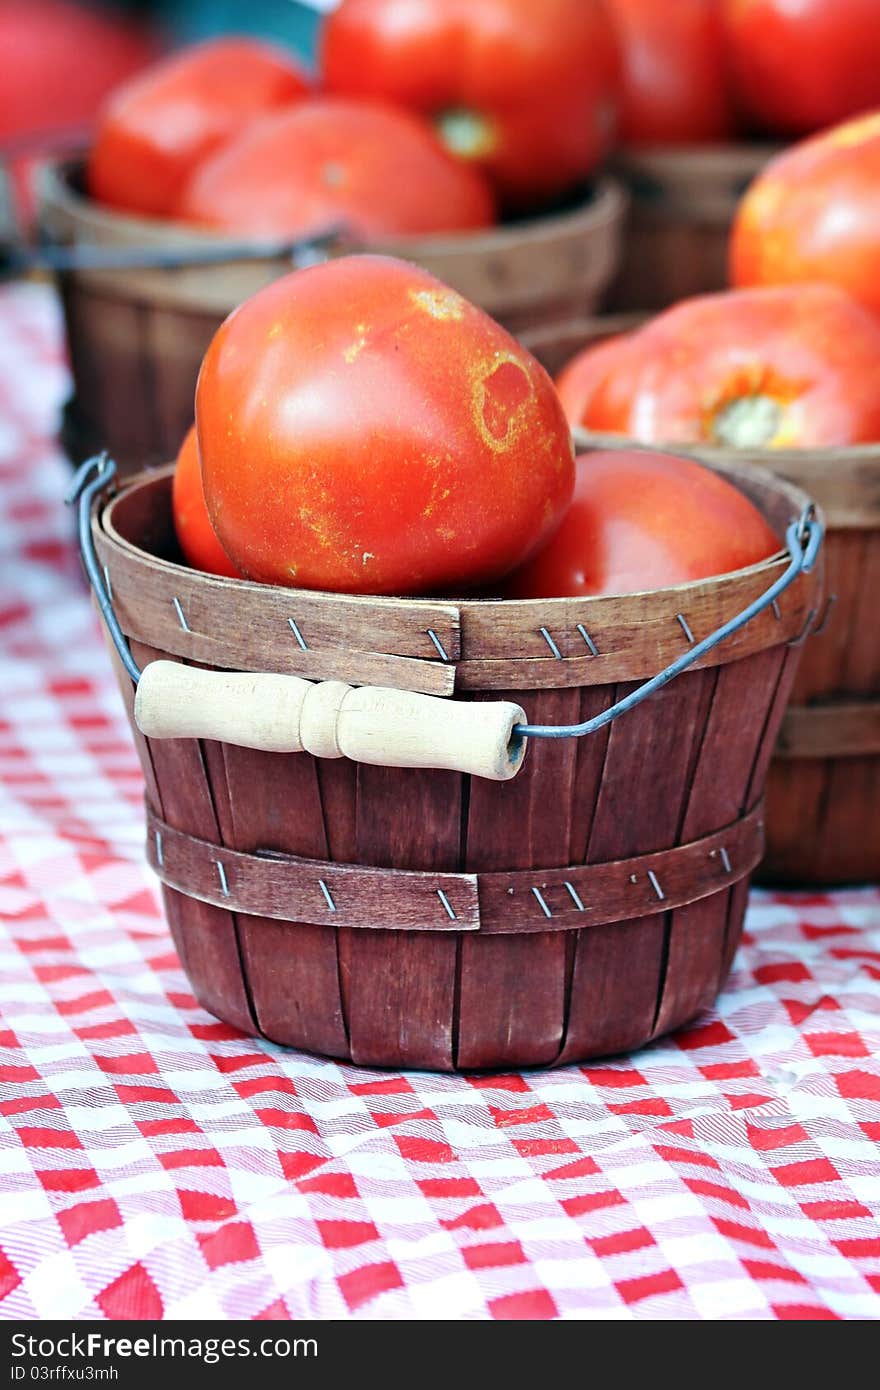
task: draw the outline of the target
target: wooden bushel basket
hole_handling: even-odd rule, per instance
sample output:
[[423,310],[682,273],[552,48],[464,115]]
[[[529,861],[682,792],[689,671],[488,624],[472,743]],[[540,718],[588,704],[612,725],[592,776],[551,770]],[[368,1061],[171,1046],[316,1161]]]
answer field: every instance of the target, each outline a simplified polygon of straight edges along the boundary
[[[797,562],[785,554],[731,576],[628,597],[516,602],[352,598],[208,577],[179,564],[170,511],[170,469],[135,479],[105,505],[94,504],[101,477],[81,494],[81,535],[96,548],[92,577],[106,612],[112,607],[143,675],[137,690],[120,666],[121,681],[146,779],[149,859],[162,880],[168,920],[185,970],[200,1002],[220,1019],[275,1042],[367,1065],[456,1070],[548,1065],[636,1048],[709,1007],[726,976],[741,932],[750,872],[762,855],[762,795],[765,772],[799,656],[799,642],[818,604],[816,572],[793,578]],[[490,780],[445,766],[384,766],[389,744],[398,760],[411,701],[427,713],[414,738],[437,752],[436,729],[457,724],[464,732],[507,712],[506,739],[515,719],[562,725],[594,719],[760,597],[764,610],[658,693],[587,738],[530,738],[522,769],[513,780]],[[292,674],[327,684],[307,687],[337,714],[349,694],[385,719],[298,728],[297,743],[327,754],[269,752],[218,739],[240,716],[238,693],[279,679],[279,675],[227,676],[228,671]],[[745,465],[724,471],[749,494],[782,536],[807,503],[800,491]],[[190,737],[144,737],[137,724],[156,732],[141,695],[153,675],[225,690],[208,708],[188,696],[159,731]],[[771,612],[766,590],[785,575],[790,582]],[[403,760],[428,756],[409,747]]]
[[617,157],[615,170],[629,192],[630,203],[620,271],[609,298],[614,312],[647,311],[663,308],[681,299],[723,289],[728,285],[728,241],[733,220],[741,196],[775,151],[772,146],[742,144],[685,148],[627,149]]
[[[880,591],[880,444],[830,450],[750,451],[749,456],[804,489],[821,506],[827,526],[824,550],[827,600],[801,664],[769,774],[767,786],[767,853],[757,877],[773,883],[829,885],[880,881],[880,627],[872,614]],[[634,320],[621,317],[562,324],[523,337],[532,351],[554,373],[580,349],[634,326]],[[580,448],[634,447],[631,441],[581,430],[574,432]],[[708,462],[736,463],[735,451],[670,445],[676,452],[692,454]]]
[[[106,445],[124,472],[174,456],[192,420],[195,385],[203,355],[218,326],[237,304],[292,267],[289,259],[276,258],[170,269],[74,270],[59,277],[76,393],[66,421],[67,448],[77,457]],[[417,262],[514,331],[548,322],[568,313],[593,313],[617,268],[626,200],[618,184],[603,179],[590,200],[568,211],[475,234],[390,240],[367,249]],[[73,163],[45,167],[41,179],[41,231],[54,242],[119,251],[138,248],[196,253],[233,244],[189,226],[123,215],[101,207],[81,194],[81,167]]]

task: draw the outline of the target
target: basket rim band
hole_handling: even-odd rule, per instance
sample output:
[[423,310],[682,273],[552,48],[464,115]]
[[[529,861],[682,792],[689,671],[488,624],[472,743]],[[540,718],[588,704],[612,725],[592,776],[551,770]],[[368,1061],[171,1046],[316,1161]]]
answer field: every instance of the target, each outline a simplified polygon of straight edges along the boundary
[[[681,655],[691,637],[702,639],[759,596],[785,565],[784,553],[737,573],[644,594],[498,603],[375,599],[283,589],[208,576],[155,556],[126,540],[113,526],[117,507],[138,488],[170,489],[170,468],[127,482],[113,500],[92,514],[92,535],[124,636],[164,654],[223,669],[270,671],[320,680],[341,679],[349,683],[383,685],[443,696],[465,691],[570,688],[646,679]],[[792,585],[769,612],[761,615],[699,662],[698,667],[721,665],[801,637],[814,613],[816,578]],[[300,642],[291,638],[291,616],[303,636]]]
[[229,911],[280,921],[354,928],[454,933],[513,934],[582,929],[634,920],[682,907],[727,889],[748,875],[761,859],[764,847],[763,801],[759,800],[748,812],[718,831],[672,848],[615,861],[558,868],[472,873],[434,873],[308,859],[274,852],[247,853],[197,837],[168,825],[147,802],[147,860],[167,888]]
[[839,698],[815,705],[790,705],[784,716],[775,752],[776,757],[787,759],[858,758],[880,756],[880,697],[855,698]]

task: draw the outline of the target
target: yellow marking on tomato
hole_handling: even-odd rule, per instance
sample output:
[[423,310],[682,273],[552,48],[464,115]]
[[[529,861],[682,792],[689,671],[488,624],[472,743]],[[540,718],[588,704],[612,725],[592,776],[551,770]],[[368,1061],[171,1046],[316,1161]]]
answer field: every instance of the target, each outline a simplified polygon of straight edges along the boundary
[[489,374],[475,376],[473,386],[474,422],[484,443],[495,453],[508,450],[522,433],[527,421],[526,409],[534,395],[534,385],[524,367],[512,354],[496,353]]
[[366,345],[366,339],[362,334],[354,342],[344,349],[343,354],[344,359],[347,364],[352,364]]
[[454,291],[439,287],[435,289],[409,290],[409,297],[416,307],[426,312],[435,319],[457,321],[463,318],[465,301]]
[[843,149],[853,147],[880,135],[880,112],[873,112],[845,123],[817,139],[830,148]]

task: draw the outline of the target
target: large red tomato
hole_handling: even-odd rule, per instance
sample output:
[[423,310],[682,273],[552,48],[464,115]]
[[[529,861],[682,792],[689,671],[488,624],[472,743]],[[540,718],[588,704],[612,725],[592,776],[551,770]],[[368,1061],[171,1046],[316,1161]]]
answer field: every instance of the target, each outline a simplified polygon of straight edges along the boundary
[[305,76],[289,56],[261,42],[243,38],[220,38],[179,52],[119,89],[108,103],[99,122],[87,169],[88,189],[97,200],[118,208],[158,216],[168,215],[197,163],[239,133],[254,118],[301,98],[309,88]]
[[289,111],[262,119],[239,138],[199,166],[176,207],[176,216],[238,233],[292,235],[341,223],[358,237],[480,229],[493,223],[493,195],[481,171],[463,164],[448,153],[427,123],[410,112],[363,101],[328,98],[304,102]]
[[500,578],[549,537],[569,503],[575,474],[568,426],[549,377],[529,353],[486,315],[424,271],[388,257],[358,256],[332,261],[277,280],[241,305],[221,327],[208,349],[198,382],[196,413],[206,499],[213,525],[230,557],[250,578],[294,586],[376,594],[450,592]]
[[2,0],[0,7],[0,140],[91,123],[107,94],[155,56],[155,44],[141,27],[68,0]]
[[[731,279],[737,287],[819,280],[835,282],[874,311],[880,314],[880,112],[854,120],[799,144],[775,158],[747,191],[737,214],[731,244]],[[876,19],[880,28],[880,3]]]
[[509,579],[504,591],[509,597],[536,598],[638,592],[685,583],[741,569],[764,560],[780,550],[780,542],[753,503],[722,477],[692,460],[635,450],[588,454],[578,457],[574,499],[564,520],[549,544]]
[[618,74],[614,33],[600,0],[449,0],[345,0],[327,20],[323,36],[323,67],[327,88],[337,92],[392,100],[431,117],[452,152],[485,166],[508,205],[525,206],[560,193],[584,180],[608,150],[613,136]]
[[880,321],[835,286],[808,283],[800,286],[726,292],[685,301],[669,310],[630,338],[626,350],[600,383],[588,407],[585,422],[592,429],[622,433],[643,443],[697,442],[743,448],[833,447],[880,440]]
[[240,577],[220,544],[211,524],[204,498],[196,433],[194,425],[187,433],[179,451],[172,486],[172,509],[175,531],[181,549],[189,565],[199,570],[229,577]]
[[880,6],[873,0],[757,0],[724,0],[726,28],[735,94],[752,120],[774,132],[804,135],[880,105]]
[[28,223],[33,211],[33,169],[35,156],[46,157],[59,137],[81,139],[110,91],[154,59],[159,48],[144,27],[67,0],[0,0],[0,145],[8,145],[13,154],[9,161],[17,203],[17,215]]
[[606,0],[617,28],[622,58],[622,77],[620,134],[624,143],[659,144],[684,144],[724,140],[733,134],[736,122],[729,89],[720,0],[675,0],[672,4],[649,0]]

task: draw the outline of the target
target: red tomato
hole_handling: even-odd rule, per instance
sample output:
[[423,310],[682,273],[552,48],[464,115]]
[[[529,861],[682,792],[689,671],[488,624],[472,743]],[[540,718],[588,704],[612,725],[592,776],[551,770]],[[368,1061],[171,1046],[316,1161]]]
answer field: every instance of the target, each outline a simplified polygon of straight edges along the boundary
[[205,503],[195,426],[187,433],[179,451],[172,487],[172,511],[176,535],[185,558],[191,567],[209,573],[231,577],[240,577],[238,570],[234,567],[219,542],[211,524]]
[[574,477],[573,452],[566,420],[550,379],[528,352],[486,315],[423,270],[389,257],[345,257],[283,277],[244,302],[222,325],[206,353],[197,388],[196,415],[208,512],[226,550],[247,577],[268,582],[349,592],[407,594],[460,590],[504,575],[549,537],[570,501]]
[[838,284],[875,312],[880,313],[880,113],[873,113],[812,138],[780,154],[753,183],[740,204],[731,241],[731,280],[737,286],[781,284],[818,279]]
[[620,134],[624,143],[661,144],[685,144],[723,140],[732,136],[736,124],[729,89],[723,30],[719,0],[675,0],[672,4],[649,0],[605,0],[618,30],[622,60],[622,80]]
[[158,216],[169,215],[183,187],[198,163],[241,131],[247,123],[273,109],[293,103],[308,91],[307,80],[292,58],[266,44],[245,38],[222,38],[181,51],[119,89],[104,109],[88,163],[87,176],[90,193],[99,201],[118,208]]
[[836,286],[809,283],[805,286],[736,291],[699,297],[676,305],[631,337],[627,351],[599,385],[588,408],[585,424],[592,429],[622,433],[643,443],[699,442],[742,448],[834,447],[880,440],[880,322]]
[[155,56],[155,44],[143,29],[124,19],[96,13],[93,8],[63,0],[1,0],[0,15],[0,139],[5,140],[31,133],[90,124],[107,94]]
[[59,133],[71,136],[91,125],[106,94],[156,57],[157,45],[144,27],[64,0],[0,0],[0,144],[21,145],[21,155],[10,159],[18,218],[28,224],[34,211],[33,176],[34,156],[46,157]]
[[550,543],[509,579],[505,591],[507,597],[536,598],[640,592],[689,582],[741,569],[766,559],[781,550],[780,542],[753,503],[722,477],[692,460],[634,450],[588,454],[578,457],[574,497],[570,509]]
[[583,181],[608,151],[613,135],[618,73],[614,33],[600,0],[487,0],[345,0],[326,22],[323,34],[323,69],[327,88],[342,93],[387,99],[431,116],[452,152],[485,167],[508,205],[523,206],[551,197]]
[[304,102],[291,110],[263,119],[197,169],[176,209],[176,216],[238,233],[292,235],[343,222],[349,232],[361,237],[480,229],[493,223],[493,197],[484,175],[450,156],[427,123],[411,113],[371,103],[330,98]]
[[880,105],[880,10],[875,0],[749,0],[724,0],[727,41],[735,93],[749,117],[772,131],[797,135],[809,133]]
[[555,379],[556,388],[567,417],[572,427],[584,424],[594,397],[598,389],[610,372],[616,369],[631,338],[632,334],[617,334],[603,341],[586,347],[566,364]]

